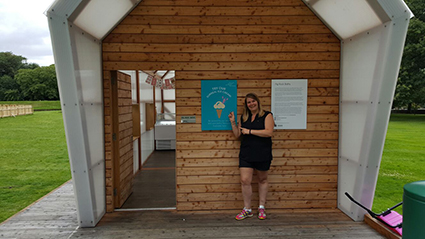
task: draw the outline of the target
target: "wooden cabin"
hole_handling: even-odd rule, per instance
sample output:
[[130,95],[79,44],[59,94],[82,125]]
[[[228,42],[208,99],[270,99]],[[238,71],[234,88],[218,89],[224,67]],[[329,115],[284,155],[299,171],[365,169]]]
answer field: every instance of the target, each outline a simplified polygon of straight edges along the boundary
[[[273,140],[273,151],[274,159],[270,172],[270,191],[267,204],[267,209],[335,209],[337,205],[337,172],[339,89],[340,63],[340,41],[302,1],[269,1],[265,2],[251,1],[200,1],[196,3],[188,1],[164,1],[144,0],[103,40],[103,71],[105,91],[109,90],[110,75],[119,70],[175,70],[176,82],[176,143],[177,211],[240,209],[243,204],[239,180],[238,158],[240,142],[235,139],[231,131],[201,131],[201,80],[237,79],[239,114],[241,114],[244,96],[251,91],[257,93],[269,111],[271,103],[271,79],[308,79],[308,117],[306,130],[276,130]],[[182,124],[179,116],[196,115],[197,124]],[[123,184],[123,193],[127,196],[131,178]],[[118,88],[123,94],[130,84],[118,83]],[[112,186],[107,185],[107,198],[112,198]],[[113,211],[112,201],[107,199],[107,211]],[[126,145],[130,145],[131,131],[128,132]],[[128,146],[128,157],[132,157],[132,148]],[[106,139],[111,138],[110,132],[105,131]],[[109,112],[109,105],[105,105],[105,112]],[[111,97],[105,93],[105,102]],[[106,174],[113,176],[109,172],[110,168],[106,168]],[[132,95],[127,90],[127,97]],[[126,174],[131,176],[130,169]],[[254,193],[253,198],[259,197]]]
[[[240,210],[243,205],[239,180],[238,157],[240,143],[230,130],[206,131],[201,129],[201,81],[206,80],[237,80],[238,115],[241,115],[244,96],[251,92],[256,93],[267,110],[271,109],[272,79],[308,79],[307,129],[277,129],[273,136],[273,160],[269,175],[269,192],[266,206],[268,210],[277,212],[298,211],[323,211],[342,210],[356,220],[362,220],[364,213],[355,208],[342,196],[345,191],[359,195],[363,204],[371,206],[394,89],[410,12],[402,0],[389,7],[379,1],[343,1],[336,3],[308,0],[272,0],[268,1],[214,0],[160,0],[128,1],[126,6],[107,6],[95,0],[69,6],[65,1],[57,1],[47,12],[51,30],[74,181],[82,226],[95,226],[105,212],[111,212],[125,201],[132,189],[134,145],[133,121],[140,114],[133,114],[131,79],[121,72],[149,72],[173,70],[175,74],[176,138],[176,212],[213,212],[225,210]],[[96,119],[105,124],[97,128],[96,135],[88,133],[85,121],[92,112],[90,102],[81,90],[89,86],[96,92]],[[94,156],[89,145],[96,139],[102,138],[105,146],[95,152],[105,157],[93,163]],[[195,116],[196,123],[181,123],[181,116]],[[361,13],[375,15],[362,21],[354,17]],[[76,153],[73,148],[80,146],[87,151]],[[95,174],[89,166],[96,164],[100,166]],[[259,198],[254,192],[253,203]],[[96,24],[104,26],[103,32]],[[60,48],[69,43],[69,48]],[[85,141],[75,142],[83,137]],[[104,186],[103,190],[94,186]],[[374,95],[367,92],[380,92]],[[329,9],[339,13],[335,15]]]

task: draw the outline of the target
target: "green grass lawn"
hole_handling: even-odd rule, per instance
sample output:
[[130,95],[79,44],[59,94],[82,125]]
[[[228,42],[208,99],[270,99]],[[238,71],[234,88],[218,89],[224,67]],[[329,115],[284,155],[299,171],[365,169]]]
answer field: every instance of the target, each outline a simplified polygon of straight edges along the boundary
[[[32,115],[4,118],[0,118],[0,223],[59,186],[71,178],[66,142],[61,111],[37,111]],[[380,212],[402,201],[403,187],[406,183],[425,179],[424,169],[425,165],[425,138],[423,134],[425,130],[425,115],[399,115],[391,116],[385,144],[373,207],[373,211]],[[42,110],[49,104],[41,105]],[[401,213],[401,206],[397,211]]]
[[[373,206],[373,212],[380,212],[385,210],[403,200],[403,186],[408,183],[416,181],[425,180],[425,115],[392,114],[390,120],[384,148]],[[402,208],[401,206],[396,209],[397,212],[402,213]]]
[[61,110],[61,108],[60,101],[0,101],[0,104],[4,104],[8,105],[11,104],[28,105],[32,105],[34,110]]
[[0,223],[59,186],[71,178],[65,135],[61,111],[38,111],[31,115],[4,118],[0,118]]

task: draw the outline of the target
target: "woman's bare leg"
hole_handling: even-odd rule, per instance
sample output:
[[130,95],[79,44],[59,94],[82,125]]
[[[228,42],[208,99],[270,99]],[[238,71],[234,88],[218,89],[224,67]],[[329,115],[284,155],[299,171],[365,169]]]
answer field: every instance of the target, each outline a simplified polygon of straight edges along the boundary
[[252,180],[253,170],[252,168],[247,168],[241,167],[240,170],[240,176],[242,192],[244,203],[244,207],[248,209],[252,208],[251,207],[252,187],[251,184]]
[[267,179],[268,175],[268,171],[258,171],[257,169],[258,182],[259,200],[259,205],[261,205],[265,206],[267,193],[268,191],[268,181]]

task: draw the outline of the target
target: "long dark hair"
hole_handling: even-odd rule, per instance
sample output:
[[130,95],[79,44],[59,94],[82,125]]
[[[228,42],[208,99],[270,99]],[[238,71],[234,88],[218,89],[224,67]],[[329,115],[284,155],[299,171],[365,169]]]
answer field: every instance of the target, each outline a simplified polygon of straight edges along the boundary
[[242,121],[244,122],[248,120],[250,111],[247,105],[247,98],[250,98],[255,100],[256,102],[257,100],[258,110],[258,116],[261,117],[265,114],[265,112],[262,107],[262,106],[258,97],[255,93],[248,93],[245,97],[243,110],[242,115]]

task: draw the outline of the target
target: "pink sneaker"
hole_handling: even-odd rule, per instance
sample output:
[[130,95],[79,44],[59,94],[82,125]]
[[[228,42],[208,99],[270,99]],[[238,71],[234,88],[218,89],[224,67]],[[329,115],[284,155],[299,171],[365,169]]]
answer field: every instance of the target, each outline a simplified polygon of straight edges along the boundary
[[258,211],[258,219],[262,220],[266,219],[266,217],[265,208],[259,208]]
[[241,220],[251,217],[253,217],[253,215],[252,211],[249,211],[244,208],[235,218],[237,220]]

